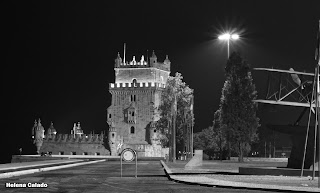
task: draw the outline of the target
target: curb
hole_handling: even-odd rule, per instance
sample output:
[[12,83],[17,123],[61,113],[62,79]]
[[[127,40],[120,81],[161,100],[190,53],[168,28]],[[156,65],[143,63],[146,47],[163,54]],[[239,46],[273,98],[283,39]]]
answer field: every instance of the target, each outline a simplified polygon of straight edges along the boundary
[[2,173],[11,172],[13,170],[23,170],[23,169],[25,170],[30,169],[34,167],[48,166],[52,165],[63,164],[69,164],[79,162],[82,160],[72,160],[60,161],[59,159],[60,162],[41,163],[29,165],[19,166],[9,166],[5,168],[0,168],[0,172]]
[[165,171],[168,175],[172,174],[172,172],[170,168],[162,161],[164,160],[160,160],[162,166],[164,167]]
[[288,192],[288,191],[293,192],[319,192],[319,188],[301,187],[279,186],[279,185],[257,184],[248,183],[244,182],[234,182],[222,180],[217,180],[205,177],[206,176],[199,176],[197,179],[199,180],[194,180],[194,177],[177,176],[172,173],[172,171],[162,160],[160,161],[169,179],[177,182],[196,185],[210,186],[224,188],[244,189],[273,191]]
[[70,164],[57,166],[49,167],[35,169],[31,169],[19,171],[9,172],[0,174],[0,179],[5,178],[9,178],[11,177],[23,175],[36,173],[39,172],[49,171],[54,170],[66,168],[78,166],[90,164],[101,162],[107,161],[105,159],[103,160],[99,160],[87,162],[85,162]]

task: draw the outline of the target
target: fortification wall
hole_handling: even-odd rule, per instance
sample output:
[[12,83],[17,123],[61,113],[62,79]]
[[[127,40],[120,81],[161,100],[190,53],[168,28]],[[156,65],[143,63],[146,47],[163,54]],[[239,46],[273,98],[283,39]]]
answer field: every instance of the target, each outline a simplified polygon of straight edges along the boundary
[[163,83],[163,84],[167,81],[170,72],[162,70],[160,70],[156,68],[146,68],[122,69],[116,68],[115,71],[115,83],[131,83],[134,79],[138,82],[154,82]]
[[52,152],[52,154],[56,155],[61,154],[70,155],[75,153],[77,155],[81,155],[85,154],[90,155],[97,155],[95,154],[104,155],[110,155],[110,151],[106,149],[104,145],[104,140],[105,136],[102,134],[97,134],[81,135],[83,136],[77,135],[75,136],[71,134],[57,134],[59,135],[55,135],[47,136],[47,137],[43,139],[43,143],[41,147],[39,152]]
[[59,135],[55,135],[45,136],[47,137],[43,139],[43,142],[54,142],[63,143],[83,143],[81,144],[89,143],[87,144],[96,143],[103,143],[103,141],[105,137],[103,134],[92,134],[86,135],[86,134],[79,136],[81,135],[65,134],[57,134]]
[[40,152],[50,152],[54,155],[60,155],[58,154],[69,155],[73,155],[71,154],[80,155],[110,155],[110,152],[105,148],[103,144],[95,143],[75,143],[67,142],[67,143],[60,141],[61,142],[48,141],[44,141],[44,142],[40,149]]
[[127,63],[121,62],[117,67],[117,64],[115,64],[116,68],[151,68],[156,68],[160,70],[169,71],[170,71],[170,62],[156,62],[152,63],[152,62],[147,63],[146,61],[132,61],[130,62],[125,62]]

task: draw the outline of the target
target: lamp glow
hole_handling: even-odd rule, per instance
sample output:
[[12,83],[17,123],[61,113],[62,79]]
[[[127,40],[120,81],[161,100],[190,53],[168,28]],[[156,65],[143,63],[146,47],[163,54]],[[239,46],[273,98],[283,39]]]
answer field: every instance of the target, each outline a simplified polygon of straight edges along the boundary
[[229,40],[231,36],[229,33],[225,33],[227,34],[220,35],[218,38],[221,40]]
[[230,40],[235,40],[239,39],[239,35],[237,34],[232,34],[226,33],[224,34],[223,34],[219,36],[218,37],[219,40],[225,40],[227,41],[228,53],[228,59],[229,57],[229,51],[230,53],[229,48]]
[[228,40],[232,39],[236,40],[239,39],[239,35],[237,34],[232,34],[232,35],[228,33],[224,34],[223,34],[218,37],[218,39],[223,40]]
[[239,35],[238,34],[234,34],[230,37],[235,40],[238,39],[239,39]]

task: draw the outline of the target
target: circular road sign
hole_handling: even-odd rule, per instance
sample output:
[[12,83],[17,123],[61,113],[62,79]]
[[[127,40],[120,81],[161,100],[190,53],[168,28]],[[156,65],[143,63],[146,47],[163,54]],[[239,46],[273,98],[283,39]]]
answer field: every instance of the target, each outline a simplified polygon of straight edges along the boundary
[[122,157],[124,161],[129,162],[133,161],[135,158],[135,152],[131,149],[127,148],[129,149],[124,149],[122,153]]

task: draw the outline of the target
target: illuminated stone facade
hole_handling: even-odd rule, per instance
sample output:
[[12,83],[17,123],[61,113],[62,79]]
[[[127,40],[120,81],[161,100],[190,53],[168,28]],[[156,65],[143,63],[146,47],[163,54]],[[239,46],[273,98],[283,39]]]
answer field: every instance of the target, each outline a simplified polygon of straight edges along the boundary
[[111,83],[109,86],[109,91],[112,96],[112,101],[111,105],[107,110],[107,122],[109,126],[109,144],[111,152],[111,155],[118,155],[121,150],[125,148],[131,148],[136,150],[139,156],[154,157],[162,157],[167,153],[168,149],[162,149],[159,140],[159,134],[155,129],[154,124],[159,118],[159,114],[155,109],[159,106],[161,99],[161,93],[164,88],[170,73],[170,61],[167,56],[164,62],[158,62],[154,51],[148,62],[144,60],[144,56],[137,62],[134,56],[131,62],[123,61],[119,54],[115,61],[115,83]]
[[79,122],[76,124],[75,122],[73,129],[71,130],[71,134],[57,134],[52,122],[46,133],[39,118],[39,120],[37,123],[36,120],[32,131],[32,135],[34,140],[34,144],[36,145],[38,154],[42,153],[50,153],[54,155],[110,155],[110,151],[105,148],[106,137],[104,133],[98,134],[84,134]]

